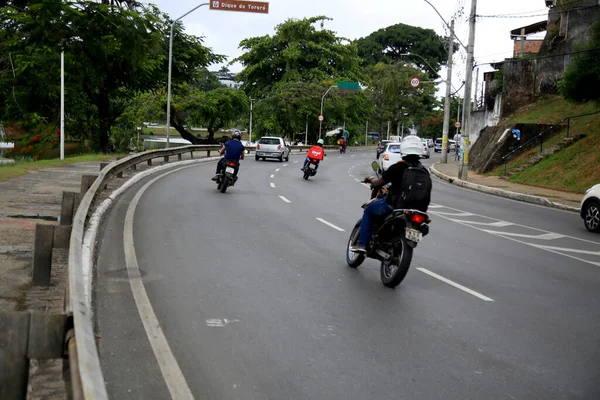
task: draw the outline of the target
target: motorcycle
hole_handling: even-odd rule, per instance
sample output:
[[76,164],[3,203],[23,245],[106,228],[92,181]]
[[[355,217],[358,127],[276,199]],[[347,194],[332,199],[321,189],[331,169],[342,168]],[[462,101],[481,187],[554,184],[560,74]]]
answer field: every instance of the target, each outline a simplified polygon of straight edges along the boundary
[[[429,233],[429,224],[431,220],[427,214],[418,210],[406,209],[395,209],[391,214],[374,222],[372,239],[368,245],[366,254],[356,253],[349,250],[358,243],[360,228],[362,219],[358,221],[351,233],[347,246],[346,255],[348,267],[357,268],[364,262],[365,258],[375,259],[381,262],[380,271],[380,279],[385,286],[395,288],[403,281],[410,267],[414,250],[423,237]],[[388,193],[389,187],[379,188],[371,188],[371,198],[382,197]],[[376,174],[379,168],[375,160],[371,165]],[[365,209],[368,203],[364,203],[361,208]]]
[[319,163],[319,161],[315,159],[309,158],[310,162],[308,163],[304,169],[304,173],[303,177],[306,181],[311,176],[312,176],[316,175],[317,171],[317,167]]
[[233,186],[237,180],[237,176],[234,176],[235,170],[239,167],[239,163],[235,161],[231,160],[226,160],[224,167],[221,172],[217,179],[216,183],[218,184],[217,188],[221,193],[225,193],[229,186]]

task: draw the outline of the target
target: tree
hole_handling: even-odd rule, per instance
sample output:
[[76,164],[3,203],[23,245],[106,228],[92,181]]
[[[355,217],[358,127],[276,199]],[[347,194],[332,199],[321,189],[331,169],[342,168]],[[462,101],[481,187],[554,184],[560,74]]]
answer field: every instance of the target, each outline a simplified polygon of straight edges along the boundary
[[219,88],[227,87],[223,84],[222,84],[216,74],[204,67],[198,69],[195,74],[192,82],[190,82],[191,86],[199,89],[206,92]]
[[[402,24],[397,24],[379,30],[366,37],[355,40],[359,55],[363,60],[363,65],[367,66],[381,63],[393,63],[407,59],[400,55],[408,52],[413,53],[425,58],[431,67],[418,57],[414,57],[408,60],[416,65],[423,71],[431,71],[430,76],[436,76],[441,66],[446,64],[447,56],[446,39],[437,35],[433,30]],[[432,72],[430,67],[435,68]]]
[[331,18],[319,16],[300,20],[290,19],[276,27],[275,34],[258,37],[247,38],[241,41],[240,46],[246,52],[230,63],[238,61],[244,66],[243,71],[238,74],[237,79],[243,83],[242,89],[251,96],[257,98],[262,98],[272,91],[275,85],[279,83],[300,82],[321,83],[327,80],[365,81],[365,77],[361,69],[357,48],[346,39],[336,36],[335,32],[325,29],[317,29],[314,25]]
[[412,66],[400,63],[391,64],[379,63],[368,68],[370,78],[369,93],[377,110],[373,118],[375,126],[385,124],[390,120],[393,130],[403,123],[406,125],[411,122],[417,124],[440,104],[435,97],[435,87],[430,83],[423,83],[419,88],[415,89],[410,86],[410,79],[415,76],[425,80],[426,76],[423,72]]
[[213,143],[215,133],[237,119],[240,115],[249,111],[249,99],[243,91],[235,90],[227,88],[220,88],[207,92],[202,92],[197,89],[192,89],[179,100],[175,99],[172,110],[171,124],[181,135],[184,138],[195,144],[203,142],[184,128],[184,124],[195,125],[201,125],[206,127],[209,134],[206,142]]
[[[46,119],[56,121],[57,113],[59,54],[64,50],[69,89],[67,99],[85,100],[87,105],[82,112],[88,120],[91,137],[105,153],[111,150],[109,135],[111,128],[122,111],[120,98],[131,96],[140,91],[158,90],[166,87],[166,75],[168,60],[168,33],[171,21],[154,6],[136,6],[134,2],[121,2],[131,9],[85,1],[65,2],[58,0],[39,0],[30,2],[23,8],[4,7],[0,11],[0,21],[3,29],[0,46],[0,54],[10,54],[15,68],[15,76],[2,74],[0,88],[18,86],[20,91],[10,103],[18,105],[9,110],[12,117],[23,117],[29,112],[40,112]],[[177,24],[174,31],[173,55],[173,92],[177,93],[183,82],[191,80],[197,69],[224,59],[202,45],[201,38],[185,34],[181,24]],[[10,100],[8,95],[2,101]]]

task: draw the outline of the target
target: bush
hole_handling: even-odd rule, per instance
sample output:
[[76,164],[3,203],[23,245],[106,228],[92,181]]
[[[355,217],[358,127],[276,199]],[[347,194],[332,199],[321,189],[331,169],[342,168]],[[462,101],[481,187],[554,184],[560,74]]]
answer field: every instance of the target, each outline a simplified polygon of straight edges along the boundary
[[592,100],[600,99],[600,20],[592,26],[592,38],[588,44],[579,49],[588,51],[577,54],[567,68],[558,84],[558,89],[561,95],[566,99],[581,102]]

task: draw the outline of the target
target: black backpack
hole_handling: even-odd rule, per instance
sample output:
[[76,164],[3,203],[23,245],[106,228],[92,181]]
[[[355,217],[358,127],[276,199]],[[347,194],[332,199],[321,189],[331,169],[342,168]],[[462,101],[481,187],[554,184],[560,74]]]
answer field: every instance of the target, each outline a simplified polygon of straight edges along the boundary
[[415,209],[426,212],[430,202],[432,187],[432,181],[429,172],[422,164],[418,163],[417,165],[408,165],[403,175],[403,177],[400,198],[400,202],[403,208]]

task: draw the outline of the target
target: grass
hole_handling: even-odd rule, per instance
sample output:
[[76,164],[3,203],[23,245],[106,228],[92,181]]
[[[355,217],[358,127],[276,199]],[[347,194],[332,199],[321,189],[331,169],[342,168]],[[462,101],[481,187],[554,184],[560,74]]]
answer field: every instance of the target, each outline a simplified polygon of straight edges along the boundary
[[[594,112],[600,109],[600,102],[575,103],[569,102],[558,96],[549,96],[543,98],[536,102],[524,107],[501,122],[501,124],[529,123],[546,124],[551,124],[556,123],[565,118],[571,116]],[[573,119],[571,128],[578,124],[581,119]]]
[[34,161],[32,160],[27,160],[17,161],[13,164],[4,164],[0,165],[0,182],[2,182],[28,174],[30,171],[73,164],[81,162],[105,161],[125,156],[126,154],[88,154],[84,155],[67,157],[63,160],[58,159]]
[[[578,118],[571,120],[570,134],[585,134],[586,137],[567,148],[541,161],[537,164],[511,177],[508,181],[529,185],[575,193],[583,193],[590,187],[600,182],[600,113],[590,116]],[[545,98],[534,104],[529,105],[505,120],[503,124],[526,123],[540,123],[549,124],[556,123],[565,117],[593,112],[600,109],[600,102],[591,102],[579,104],[567,102],[563,98],[554,96]],[[524,162],[530,154],[539,152],[539,147],[518,155],[509,164],[509,169],[516,167]],[[552,141],[560,142],[567,132],[563,129],[561,133],[545,141],[544,148],[552,146]],[[503,166],[495,170],[492,174],[503,175]]]
[[[519,167],[525,163],[531,158],[540,153],[539,141],[535,141],[530,148],[521,152],[510,158],[507,164],[507,172]],[[560,143],[566,135],[566,130],[562,130],[549,137],[544,137],[543,148],[544,150],[548,149]],[[498,176],[504,176],[504,164],[503,164],[485,175]]]

